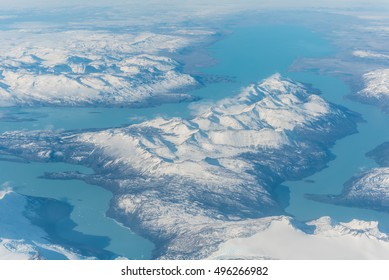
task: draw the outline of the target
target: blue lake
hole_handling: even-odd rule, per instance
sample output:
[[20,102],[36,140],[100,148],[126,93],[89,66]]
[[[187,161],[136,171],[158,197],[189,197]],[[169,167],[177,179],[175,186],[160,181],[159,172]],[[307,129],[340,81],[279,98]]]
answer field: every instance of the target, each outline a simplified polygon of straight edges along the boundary
[[[218,64],[199,70],[207,74],[232,76],[235,82],[228,82],[209,84],[202,88],[189,92],[203,99],[190,105],[186,103],[168,104],[152,108],[135,109],[121,108],[32,108],[28,109],[8,108],[0,109],[0,113],[20,118],[17,122],[0,121],[0,131],[45,129],[64,130],[72,130],[115,127],[138,122],[158,116],[173,117],[189,117],[193,106],[210,103],[237,94],[241,88],[277,72],[305,83],[309,83],[322,91],[325,98],[361,113],[367,122],[359,125],[360,133],[338,141],[332,152],[338,157],[329,164],[328,168],[310,177],[315,183],[307,183],[303,180],[283,184],[290,188],[290,201],[286,211],[302,220],[314,219],[324,215],[329,215],[340,221],[347,221],[353,218],[384,221],[389,220],[387,215],[361,209],[340,207],[311,201],[304,198],[304,193],[326,193],[335,194],[341,191],[343,183],[359,170],[375,165],[372,161],[364,157],[365,153],[389,138],[388,132],[383,129],[388,122],[388,117],[382,114],[375,108],[348,101],[344,97],[348,92],[348,88],[340,81],[331,77],[325,77],[307,73],[288,73],[288,67],[299,57],[319,57],[329,55],[335,51],[333,47],[319,35],[305,28],[288,26],[265,26],[241,27],[234,29],[232,34],[212,45],[209,49],[210,55],[217,60]],[[89,185],[80,181],[67,181],[38,179],[45,172],[76,170],[86,173],[91,171],[82,167],[65,164],[19,163],[0,161],[0,183],[11,182],[17,192],[29,195],[54,198],[65,201],[74,207],[71,218],[77,225],[73,230],[93,236],[104,236],[110,239],[109,245],[103,248],[115,254],[133,259],[150,258],[154,245],[104,216],[112,194],[100,187]],[[73,231],[65,229],[61,234],[63,238],[87,244],[92,240],[73,240],[78,238]]]

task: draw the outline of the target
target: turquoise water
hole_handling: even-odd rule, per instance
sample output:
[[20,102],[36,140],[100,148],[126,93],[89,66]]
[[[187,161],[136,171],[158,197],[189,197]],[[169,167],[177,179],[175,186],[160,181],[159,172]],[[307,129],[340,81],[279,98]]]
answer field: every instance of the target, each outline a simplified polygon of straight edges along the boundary
[[[304,198],[304,193],[339,193],[344,182],[360,169],[374,166],[373,162],[364,157],[364,153],[371,149],[388,137],[382,125],[389,120],[374,108],[347,101],[343,98],[348,92],[347,87],[336,78],[322,77],[307,73],[288,73],[288,67],[299,57],[319,57],[331,54],[335,49],[318,35],[305,28],[286,26],[239,27],[229,36],[211,46],[208,52],[219,62],[211,67],[200,69],[204,73],[215,75],[226,75],[234,78],[234,82],[217,83],[192,91],[193,95],[200,96],[202,100],[193,104],[167,104],[152,108],[133,109],[123,108],[50,108],[20,109],[16,108],[0,109],[0,116],[6,114],[20,119],[16,121],[0,121],[0,131],[41,129],[72,130],[115,127],[138,122],[158,116],[173,117],[188,117],[192,114],[191,108],[237,94],[241,88],[277,72],[306,83],[310,83],[323,91],[324,97],[336,103],[342,104],[362,114],[368,123],[359,125],[360,133],[338,141],[332,152],[338,157],[327,168],[311,177],[316,183],[307,183],[303,181],[285,183],[291,190],[287,212],[302,220],[313,219],[328,214],[339,220],[349,220],[353,218],[388,220],[386,215],[366,210],[341,207],[309,201]],[[56,163],[16,163],[0,161],[0,184],[9,181],[19,193],[37,196],[54,198],[65,201],[74,207],[71,218],[76,224],[75,231],[92,236],[107,236],[110,241],[108,245],[103,244],[97,245],[116,254],[135,259],[150,258],[153,245],[146,240],[132,233],[105,216],[111,194],[102,188],[74,180],[70,181],[48,180],[36,178],[46,172],[53,172],[75,170],[86,173],[91,171],[83,167]],[[80,235],[74,235],[74,231],[65,228],[60,234],[67,239],[88,244],[91,240],[77,240]],[[377,135],[373,140],[369,135]]]
[[[235,29],[232,35],[220,40],[209,48],[210,55],[217,60],[217,64],[211,67],[199,69],[203,73],[214,75],[226,75],[234,78],[234,82],[208,84],[204,87],[190,92],[190,94],[201,97],[201,101],[192,103],[191,107],[199,104],[214,102],[223,98],[232,96],[238,93],[242,87],[246,87],[250,83],[257,82],[277,72],[284,74],[292,62],[300,57],[319,57],[331,53],[332,49],[321,37],[305,28],[282,26],[257,26],[255,27],[243,27]],[[12,116],[37,119],[39,121],[19,122],[3,122],[0,127],[0,131],[31,129],[46,129],[65,130],[115,127],[139,122],[160,116],[167,117],[181,117],[186,118],[191,116],[192,112],[188,107],[188,103],[179,103],[175,104],[165,104],[150,108],[49,108],[45,107],[24,109],[12,108],[0,108],[0,114],[10,112]]]
[[389,215],[384,213],[363,209],[338,206],[317,202],[311,201],[304,198],[304,193],[323,194],[340,194],[343,188],[343,184],[353,176],[360,172],[376,166],[375,162],[365,156],[365,154],[380,144],[389,139],[389,131],[387,128],[389,121],[389,115],[382,113],[375,107],[354,102],[345,98],[345,95],[349,94],[349,90],[346,85],[336,78],[325,76],[319,76],[311,74],[300,74],[289,75],[294,78],[303,80],[312,83],[314,87],[320,89],[326,99],[332,102],[343,105],[352,110],[361,114],[366,122],[358,124],[358,129],[359,133],[352,135],[337,141],[335,146],[331,149],[332,153],[336,156],[335,160],[329,163],[327,168],[301,181],[287,182],[283,184],[290,188],[290,204],[286,211],[301,220],[308,220],[317,218],[323,216],[329,216],[337,221],[346,222],[353,218],[358,219],[374,221],[379,221],[381,230],[389,232]]
[[[206,73],[228,75],[236,78],[237,82],[226,85],[214,85],[205,89],[201,89],[197,95],[201,96],[206,95],[216,100],[239,92],[240,88],[264,78],[277,72],[298,81],[311,84],[322,92],[324,98],[334,103],[342,105],[361,114],[366,122],[358,125],[359,133],[339,140],[331,151],[337,158],[328,164],[329,167],[304,180],[284,183],[284,185],[289,187],[290,193],[289,205],[285,210],[290,214],[303,221],[314,219],[324,216],[330,216],[336,220],[347,222],[354,218],[358,219],[379,221],[381,229],[389,232],[389,214],[364,209],[343,207],[311,201],[304,197],[306,193],[323,194],[339,194],[343,188],[344,183],[359,172],[377,166],[373,161],[365,157],[365,153],[389,139],[389,130],[386,129],[389,122],[389,116],[381,112],[375,107],[354,102],[345,97],[351,92],[348,87],[340,80],[333,77],[317,75],[313,73],[293,73],[288,71],[289,66],[297,59],[301,57],[319,57],[333,54],[337,50],[319,35],[305,28],[281,26],[262,26],[258,27],[240,28],[235,30],[233,35],[214,45],[211,49],[212,54],[219,62],[216,66],[205,70]],[[226,87],[220,90],[221,86]]]
[[232,35],[214,44],[210,49],[210,55],[216,59],[218,63],[212,67],[202,69],[202,72],[214,75],[225,75],[234,78],[234,82],[208,85],[204,88],[191,92],[195,95],[204,99],[198,103],[219,100],[226,97],[232,96],[240,92],[240,89],[248,85],[259,81],[275,73],[280,73],[284,75],[288,75],[288,68],[295,60],[301,57],[321,57],[333,53],[333,48],[317,34],[305,28],[284,26],[265,26],[246,27],[242,27],[235,29]]
[[242,27],[235,29],[233,35],[215,44],[210,50],[219,63],[213,67],[204,71],[209,73],[227,75],[237,78],[238,82],[243,86],[260,80],[277,72],[285,74],[290,65],[297,59],[301,57],[320,57],[332,53],[332,47],[317,34],[305,28],[300,27],[278,26],[266,26]]
[[[74,228],[66,225],[61,226],[56,233],[59,237],[69,242],[80,243],[90,248],[103,249],[110,251],[119,256],[125,256],[132,259],[149,259],[151,256],[151,252],[154,247],[152,243],[145,239],[133,233],[126,228],[118,224],[112,219],[104,217],[108,208],[109,202],[112,196],[110,192],[102,188],[87,184],[78,180],[49,180],[37,178],[47,172],[76,171],[83,173],[92,173],[89,169],[84,167],[61,163],[20,163],[4,161],[0,161],[0,180],[1,184],[7,182],[16,192],[31,196],[51,198],[69,203],[73,208],[70,218],[76,225]],[[97,238],[93,238],[94,236],[99,237],[108,237],[108,241],[100,244],[96,244]]]

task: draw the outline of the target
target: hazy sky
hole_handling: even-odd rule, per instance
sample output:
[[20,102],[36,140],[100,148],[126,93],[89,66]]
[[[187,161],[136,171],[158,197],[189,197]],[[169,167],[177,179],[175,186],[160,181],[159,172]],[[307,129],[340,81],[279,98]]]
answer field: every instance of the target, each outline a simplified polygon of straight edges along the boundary
[[246,6],[248,5],[259,6],[286,6],[290,7],[313,6],[323,6],[356,5],[366,4],[370,6],[378,5],[385,5],[389,6],[389,0],[305,0],[228,0],[178,0],[0,0],[0,7],[3,9],[19,7],[17,8],[42,8],[65,7],[82,5],[83,6],[113,6],[126,4],[147,6],[154,7],[159,6],[172,5],[176,8],[192,6],[199,6],[203,5],[210,6],[214,5],[218,6],[223,5]]
[[[122,21],[129,25],[149,25],[161,22],[169,23],[182,21],[195,18],[210,19],[247,11],[258,11],[275,8],[306,8],[311,7],[315,9],[329,9],[336,12],[345,12],[349,13],[348,8],[360,8],[352,11],[370,11],[375,8],[374,13],[385,11],[389,11],[389,0],[0,0],[0,20],[6,16],[12,15],[21,10],[27,13],[38,15],[34,20],[45,22],[47,18],[51,22],[63,20],[61,22],[75,22],[114,21],[117,25],[118,21]],[[24,20],[21,18],[17,17],[19,22]],[[26,26],[22,26],[19,28],[26,28]]]

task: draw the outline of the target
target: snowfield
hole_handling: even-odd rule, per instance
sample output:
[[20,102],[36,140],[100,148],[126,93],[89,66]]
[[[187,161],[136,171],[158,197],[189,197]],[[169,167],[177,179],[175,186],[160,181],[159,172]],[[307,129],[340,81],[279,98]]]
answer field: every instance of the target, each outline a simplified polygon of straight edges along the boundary
[[298,225],[291,217],[280,217],[264,218],[257,222],[266,224],[266,227],[250,237],[233,239],[227,241],[219,246],[218,250],[209,257],[211,259],[301,259],[305,260],[326,259],[333,259],[337,260],[348,259],[362,260],[367,259],[389,259],[389,236],[379,231],[377,223],[354,220],[348,223],[337,223],[333,221],[328,217],[323,217],[317,220],[311,221],[304,225]]

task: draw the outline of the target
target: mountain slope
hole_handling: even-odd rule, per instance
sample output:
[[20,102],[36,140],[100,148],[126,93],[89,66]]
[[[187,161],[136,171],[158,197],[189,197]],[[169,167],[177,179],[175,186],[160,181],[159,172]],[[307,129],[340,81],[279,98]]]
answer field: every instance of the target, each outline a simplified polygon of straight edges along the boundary
[[0,150],[32,161],[62,161],[85,165],[93,168],[96,174],[64,173],[46,174],[47,178],[56,179],[75,178],[106,187],[115,194],[108,214],[136,232],[153,240],[157,247],[154,257],[167,258],[203,258],[215,250],[219,244],[229,239],[253,234],[262,226],[255,221],[260,217],[283,214],[273,190],[284,180],[300,178],[321,169],[332,158],[328,148],[339,138],[356,131],[357,116],[344,108],[327,102],[321,97],[312,93],[303,85],[276,74],[243,90],[238,96],[223,100],[203,113],[189,120],[160,118],[127,127],[80,133],[71,132],[59,133],[43,131],[37,132],[8,132],[0,135]]
[[12,38],[0,47],[1,52],[0,57],[0,106],[134,106],[149,106],[157,103],[187,101],[196,99],[181,92],[198,85],[195,79],[189,75],[181,73],[179,63],[161,53],[169,54],[205,38],[200,33],[197,39],[190,35],[141,33],[129,34],[115,34],[105,31],[84,31],[68,31],[43,33],[32,33],[23,37],[15,36],[8,31],[0,31],[0,36]]

